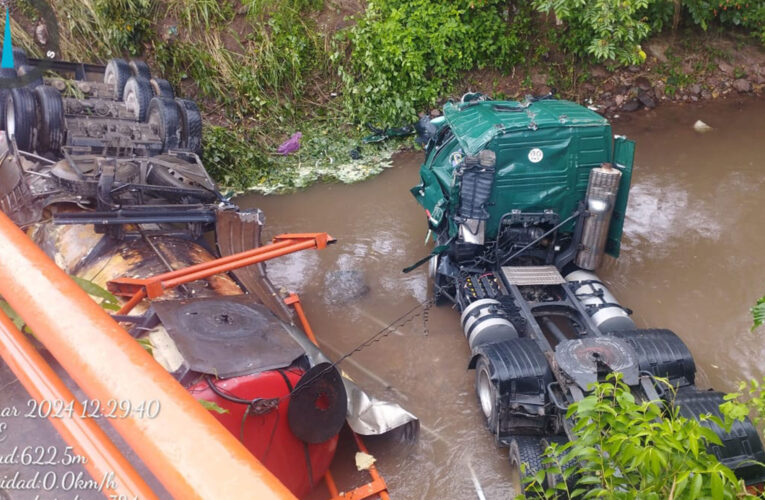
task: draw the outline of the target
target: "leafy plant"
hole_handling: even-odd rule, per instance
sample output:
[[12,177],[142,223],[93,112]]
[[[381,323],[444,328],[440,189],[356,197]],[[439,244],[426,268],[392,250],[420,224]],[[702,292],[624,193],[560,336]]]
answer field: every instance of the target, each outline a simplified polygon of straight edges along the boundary
[[647,37],[651,27],[641,15],[653,3],[649,0],[634,0],[630,1],[616,0],[532,0],[534,7],[543,12],[553,12],[558,19],[567,23],[572,43],[569,44],[581,55],[589,54],[599,61],[613,61],[623,65],[642,63],[647,58],[640,45],[641,41]]
[[465,71],[487,65],[504,70],[521,61],[527,45],[526,36],[530,19],[521,7],[517,14],[508,3],[500,0],[377,0],[369,3],[363,16],[339,37],[333,58],[343,82],[345,108],[351,118],[362,123],[370,122],[382,126],[395,126],[417,120],[417,112],[433,105]]
[[126,53],[136,55],[141,52],[143,46],[152,36],[157,4],[155,0],[59,0],[55,5],[62,30],[61,47],[64,52],[64,56],[73,59],[83,59],[113,57]]
[[752,330],[753,330],[765,323],[765,296],[758,300],[756,304],[751,308],[751,312],[753,317],[753,323]]
[[[546,498],[553,498],[558,495],[568,498],[664,499],[733,498],[744,493],[743,486],[731,471],[705,450],[708,443],[721,444],[718,435],[695,420],[683,418],[675,408],[660,406],[649,401],[637,401],[619,374],[610,374],[605,382],[596,384],[589,395],[569,408],[566,416],[575,420],[573,429],[576,439],[563,445],[549,447],[543,463],[547,468],[534,476],[527,486],[528,490]],[[556,484],[546,489],[544,484],[545,474],[559,478]]]

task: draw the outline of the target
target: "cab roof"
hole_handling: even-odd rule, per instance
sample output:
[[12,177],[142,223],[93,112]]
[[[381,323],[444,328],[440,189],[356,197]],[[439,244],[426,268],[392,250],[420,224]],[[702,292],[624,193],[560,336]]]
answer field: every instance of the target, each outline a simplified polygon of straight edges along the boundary
[[534,130],[558,127],[578,127],[607,126],[608,122],[604,117],[578,104],[563,100],[544,99],[531,102],[503,101],[474,101],[463,103],[447,103],[444,108],[444,117],[465,153],[475,155],[496,137],[512,131],[525,130]]

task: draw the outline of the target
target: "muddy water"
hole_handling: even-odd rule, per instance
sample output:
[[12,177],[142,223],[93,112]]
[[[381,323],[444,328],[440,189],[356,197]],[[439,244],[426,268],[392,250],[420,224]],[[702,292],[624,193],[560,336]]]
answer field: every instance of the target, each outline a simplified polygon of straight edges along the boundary
[[[765,334],[750,334],[748,308],[765,289],[765,101],[744,100],[714,103],[699,107],[669,107],[616,119],[613,130],[638,141],[637,161],[621,259],[608,261],[600,273],[622,303],[633,309],[638,326],[672,328],[688,343],[700,370],[699,384],[730,391],[740,379],[765,374]],[[400,270],[427,254],[424,216],[407,190],[417,182],[421,153],[399,155],[393,168],[371,181],[355,185],[321,185],[293,195],[273,197],[250,196],[240,201],[243,206],[259,206],[267,215],[268,236],[281,232],[327,231],[339,241],[326,250],[293,255],[268,265],[273,281],[300,293],[319,339],[330,355],[346,352],[429,296],[425,267],[404,275]],[[465,370],[470,353],[459,327],[458,313],[448,308],[437,308],[401,327],[385,339],[353,356],[342,368],[372,393],[398,402],[420,417],[423,429],[419,442],[413,445],[373,440],[368,444],[396,499],[480,498],[477,489],[488,499],[508,498],[515,492],[505,450],[496,448],[482,422],[473,389],[472,373]],[[363,271],[369,290],[362,298],[345,303],[328,303],[322,290],[333,285],[326,274],[347,269]],[[341,490],[364,478],[347,472],[339,478]],[[715,128],[702,136],[691,128],[698,118]]]

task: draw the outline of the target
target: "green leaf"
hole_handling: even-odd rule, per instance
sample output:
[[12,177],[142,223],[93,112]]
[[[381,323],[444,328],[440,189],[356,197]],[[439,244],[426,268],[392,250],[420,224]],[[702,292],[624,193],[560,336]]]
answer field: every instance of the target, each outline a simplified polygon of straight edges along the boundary
[[24,320],[15,312],[5,300],[0,299],[0,310],[7,315],[16,327],[20,330],[24,329],[25,324]]
[[99,298],[101,299],[100,304],[104,309],[116,311],[120,309],[119,301],[114,295],[98,285],[88,280],[75,276],[70,276],[74,282],[87,293],[93,297]]
[[752,331],[762,325],[765,321],[765,295],[757,301],[756,305],[751,308],[751,312],[753,317],[753,324],[751,328]]
[[226,414],[230,411],[221,407],[217,403],[210,401],[202,399],[196,399],[206,410],[213,411],[219,414]]

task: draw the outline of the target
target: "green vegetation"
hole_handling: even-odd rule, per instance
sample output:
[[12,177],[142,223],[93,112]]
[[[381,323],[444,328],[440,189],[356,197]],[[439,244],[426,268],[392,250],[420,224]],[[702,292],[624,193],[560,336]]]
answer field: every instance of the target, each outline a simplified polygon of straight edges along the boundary
[[[628,386],[622,382],[620,374],[610,374],[605,382],[596,384],[589,395],[569,408],[567,416],[576,420],[572,431],[578,438],[561,446],[551,446],[543,463],[549,468],[538,473],[528,486],[528,490],[546,498],[580,498],[661,499],[734,498],[745,490],[732,471],[720,463],[715,456],[705,451],[707,443],[721,444],[718,435],[695,420],[684,418],[673,408],[660,406],[649,401],[636,401]],[[556,486],[546,489],[542,486],[546,473],[559,478]]]
[[[254,187],[266,191],[293,189],[316,180],[354,181],[381,170],[378,160],[397,147],[360,146],[361,159],[354,159],[367,122],[381,128],[407,125],[469,80],[475,69],[487,68],[497,75],[527,75],[523,86],[531,87],[531,68],[544,66],[548,84],[565,95],[589,79],[588,63],[603,62],[608,67],[641,63],[645,58],[640,42],[663,30],[696,26],[704,30],[735,30],[765,39],[765,1],[705,0],[439,0],[372,0],[352,18],[339,23],[338,3],[319,0],[60,0],[50,3],[59,19],[62,57],[73,60],[103,60],[119,56],[142,56],[183,94],[200,102],[207,116],[205,163],[220,182],[237,190]],[[17,0],[14,16],[26,16],[27,23],[14,22],[14,39],[37,55],[30,27],[35,24],[33,0]],[[282,157],[274,155],[277,146],[296,131],[303,132],[301,154]],[[690,83],[680,64],[666,63],[669,92]]]
[[757,301],[756,305],[752,307],[751,312],[753,316],[753,323],[752,330],[764,324],[765,322],[765,296]]
[[345,106],[349,116],[357,121],[394,126],[415,121],[418,112],[435,104],[467,70],[489,66],[507,71],[520,62],[528,48],[531,17],[527,8],[514,8],[514,2],[495,0],[458,0],[454,1],[410,0],[379,0],[368,4],[366,13],[343,35],[348,44],[336,53],[345,93]]
[[[524,487],[528,493],[540,498],[590,498],[643,499],[752,498],[765,499],[765,491],[758,496],[747,491],[744,484],[713,455],[706,451],[707,445],[721,444],[718,435],[698,421],[682,417],[672,405],[658,405],[648,401],[637,401],[626,384],[621,381],[621,374],[609,374],[605,381],[593,385],[592,390],[585,398],[569,407],[567,417],[575,422],[572,431],[577,439],[561,445],[553,442],[546,450],[541,471],[525,480]],[[726,395],[720,407],[723,418],[709,415],[700,417],[729,430],[733,423],[749,417],[762,435],[765,424],[765,377],[761,382],[755,379],[740,383],[737,392]],[[763,324],[764,296],[753,309],[753,329]],[[665,381],[661,380],[670,392],[675,389]]]

